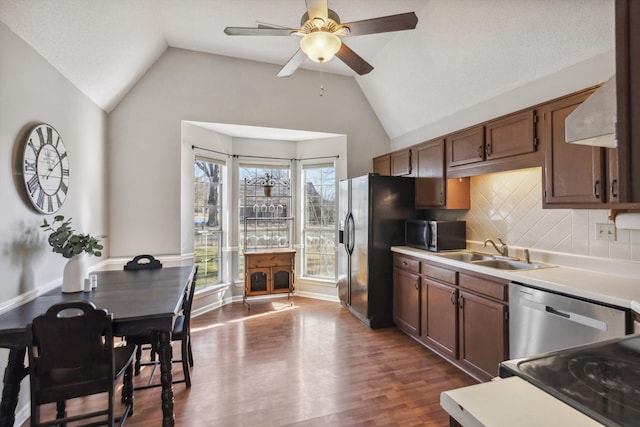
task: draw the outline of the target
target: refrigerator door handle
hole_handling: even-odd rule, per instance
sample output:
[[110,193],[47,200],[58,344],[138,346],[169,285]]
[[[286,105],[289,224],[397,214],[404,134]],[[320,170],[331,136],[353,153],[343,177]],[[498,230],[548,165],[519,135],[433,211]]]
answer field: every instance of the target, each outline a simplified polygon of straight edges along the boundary
[[354,239],[355,227],[353,215],[349,212],[346,218],[346,225],[347,237],[345,245],[348,254],[352,256],[355,244]]

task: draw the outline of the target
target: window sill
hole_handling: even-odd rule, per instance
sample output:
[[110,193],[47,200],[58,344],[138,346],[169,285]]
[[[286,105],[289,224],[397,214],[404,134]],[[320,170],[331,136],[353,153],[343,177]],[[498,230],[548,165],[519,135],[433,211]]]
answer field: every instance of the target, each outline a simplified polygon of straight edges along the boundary
[[296,281],[300,281],[302,283],[310,284],[329,287],[333,287],[333,288],[337,286],[337,280],[312,278],[308,277],[300,276],[301,277],[296,277]]

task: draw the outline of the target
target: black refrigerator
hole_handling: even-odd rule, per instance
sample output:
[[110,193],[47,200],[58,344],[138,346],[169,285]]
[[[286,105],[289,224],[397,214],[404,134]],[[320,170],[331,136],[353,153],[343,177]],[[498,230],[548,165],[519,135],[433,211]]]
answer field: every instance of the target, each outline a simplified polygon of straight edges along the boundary
[[405,243],[405,220],[416,217],[417,212],[414,206],[414,178],[382,176],[374,174],[340,181],[339,188],[339,220],[338,291],[341,304],[371,329],[393,326],[393,257],[389,247]]

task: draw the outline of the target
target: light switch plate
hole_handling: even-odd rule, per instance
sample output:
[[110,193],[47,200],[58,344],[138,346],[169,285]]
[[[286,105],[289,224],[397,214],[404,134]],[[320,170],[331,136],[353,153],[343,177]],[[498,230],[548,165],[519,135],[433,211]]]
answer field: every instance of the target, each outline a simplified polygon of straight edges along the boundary
[[615,225],[611,224],[596,224],[596,240],[616,241],[616,234]]

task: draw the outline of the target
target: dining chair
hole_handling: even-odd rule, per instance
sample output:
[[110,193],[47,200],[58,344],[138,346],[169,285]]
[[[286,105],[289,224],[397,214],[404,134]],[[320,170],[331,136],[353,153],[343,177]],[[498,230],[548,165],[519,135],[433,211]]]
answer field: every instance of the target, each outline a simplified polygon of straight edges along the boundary
[[[91,422],[81,425],[123,425],[127,417],[133,413],[133,388],[132,361],[136,346],[131,343],[114,348],[112,328],[112,315],[103,309],[97,309],[93,303],[85,301],[76,301],[56,304],[49,308],[46,313],[33,319],[27,330],[29,368],[31,395],[31,426],[67,425],[67,423],[83,420]],[[86,396],[105,393],[108,397],[106,408],[83,413],[75,410],[73,415],[68,415],[66,405],[67,401]],[[124,405],[122,416],[114,418],[114,404],[115,382],[123,377],[122,401]],[[56,402],[56,420],[41,421],[40,406],[46,404]]]
[[162,268],[162,263],[153,256],[146,254],[135,256],[132,260],[127,262],[124,267],[124,271],[131,271],[153,269],[158,269]]
[[[171,333],[171,341],[175,342],[180,341],[181,345],[181,355],[180,359],[172,359],[172,363],[181,363],[184,375],[182,379],[173,380],[173,384],[182,383],[184,382],[187,388],[191,387],[190,368],[194,366],[194,362],[191,341],[190,329],[192,305],[195,291],[198,266],[195,266],[193,275],[187,287],[183,298],[181,311],[174,321],[174,326]],[[154,356],[158,350],[159,344],[154,336],[145,336],[143,337],[132,337],[131,340],[139,346],[146,344],[151,344],[151,354],[150,361],[146,362],[136,361],[136,376],[140,371],[140,366],[153,366],[147,384],[135,387],[135,390],[157,387],[161,385],[160,383],[153,383],[154,375],[159,363]]]

